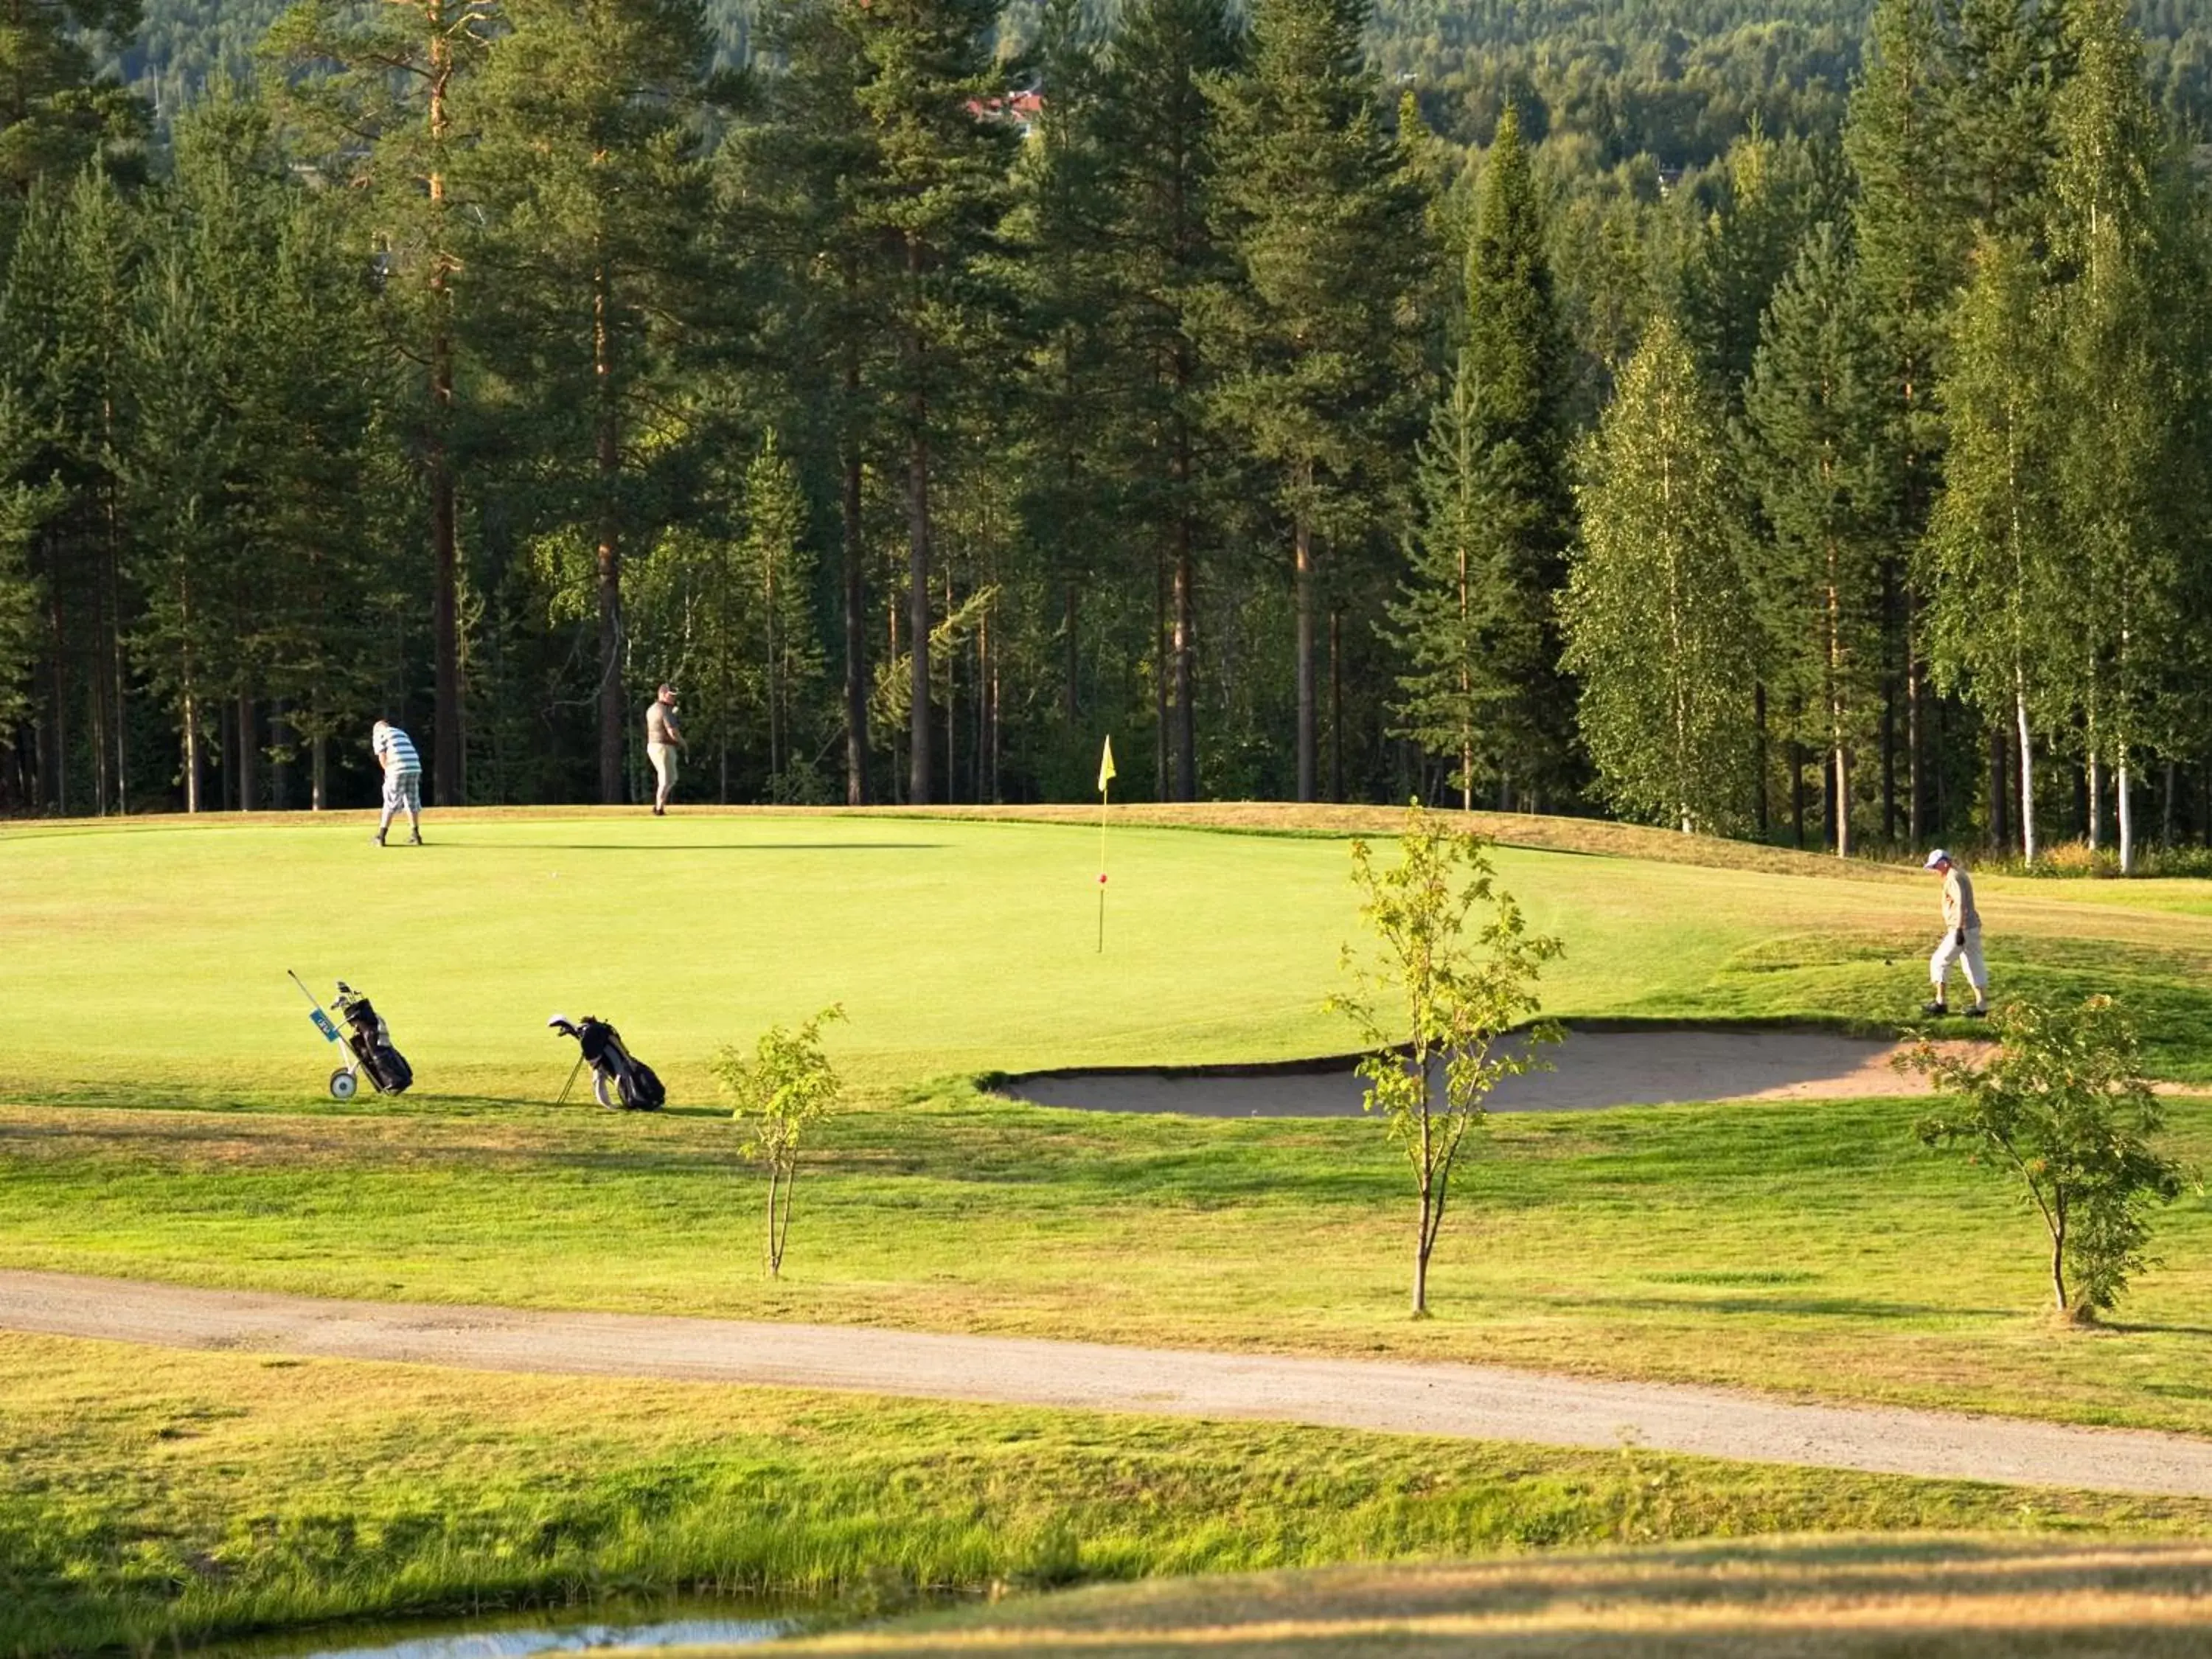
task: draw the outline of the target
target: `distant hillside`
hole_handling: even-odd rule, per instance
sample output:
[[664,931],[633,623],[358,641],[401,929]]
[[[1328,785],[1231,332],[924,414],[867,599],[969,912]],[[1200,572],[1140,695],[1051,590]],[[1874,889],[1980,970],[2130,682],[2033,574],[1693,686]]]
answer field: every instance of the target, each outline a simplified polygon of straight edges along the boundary
[[[1377,58],[1391,79],[1417,91],[1431,126],[1463,143],[1486,143],[1504,102],[1516,101],[1531,137],[1575,136],[1601,166],[1647,152],[1663,166],[1693,166],[1714,157],[1756,116],[1769,133],[1832,131],[1839,122],[1872,0],[1378,0],[1374,39]],[[163,121],[217,73],[247,74],[255,46],[287,0],[147,0],[144,29],[116,67],[153,100]],[[2212,137],[2212,0],[2138,0],[2135,14],[2147,37],[2148,76],[2160,100],[2194,137]],[[708,0],[728,62],[746,58],[757,0]],[[1021,38],[1036,13],[1036,0],[1016,0],[1007,11],[1009,36]]]

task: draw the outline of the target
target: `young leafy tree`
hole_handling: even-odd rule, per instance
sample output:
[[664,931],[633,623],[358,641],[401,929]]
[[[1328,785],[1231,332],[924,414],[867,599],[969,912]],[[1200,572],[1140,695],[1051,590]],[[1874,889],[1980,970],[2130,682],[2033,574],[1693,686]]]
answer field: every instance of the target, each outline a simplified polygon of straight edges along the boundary
[[1561,606],[1567,641],[1565,666],[1581,680],[1580,726],[1604,794],[1623,811],[1690,832],[1734,826],[1743,817],[1751,749],[1748,599],[1736,556],[1739,517],[1730,490],[1728,435],[1680,326],[1664,312],[1654,319],[1589,448],[1577,493],[1583,531]]
[[1882,586],[1879,563],[1885,463],[1882,362],[1850,258],[1832,226],[1822,224],[1808,241],[1795,270],[1775,294],[1744,395],[1744,457],[1772,540],[1753,558],[1751,577],[1774,648],[1767,680],[1789,706],[1814,712],[1813,732],[1828,756],[1831,842],[1838,857],[1851,852],[1852,757],[1870,732],[1869,714],[1880,685]]
[[2056,504],[2058,408],[2054,394],[2053,328],[2045,279],[2030,251],[2014,242],[1984,239],[1976,251],[1972,281],[1956,308],[1939,395],[1948,431],[1945,488],[1931,523],[1931,659],[1939,685],[1964,688],[1993,725],[2014,724],[2020,750],[2020,814],[2025,857],[2033,864],[2038,852],[2033,732],[2060,693],[2077,636],[2067,617],[2072,603]]
[[779,1277],[787,1244],[798,1167],[808,1133],[839,1103],[842,1085],[820,1041],[823,1024],[846,1018],[841,1006],[832,1004],[792,1030],[776,1024],[760,1036],[750,1060],[735,1047],[721,1049],[711,1068],[726,1093],[734,1098],[732,1119],[746,1134],[740,1151],[745,1158],[765,1167],[769,1176],[764,1251],[769,1276]]
[[2014,1175],[2047,1227],[2051,1283],[2057,1312],[2084,1323],[2112,1307],[2134,1276],[2152,1264],[2146,1254],[2151,1209],[2180,1195],[2183,1171],[2151,1144],[2165,1122],[2162,1105],[2142,1071],[2136,1028],[2112,999],[2100,994],[2076,1005],[2009,1004],[1998,1008],[1994,1024],[2002,1045],[1997,1058],[1981,1066],[1923,1042],[1905,1059],[1911,1068],[1930,1078],[1947,1100],[1916,1127],[1926,1145],[1962,1146]]
[[1408,811],[1395,865],[1379,868],[1365,840],[1352,842],[1353,879],[1363,896],[1362,915],[1376,938],[1377,957],[1365,961],[1346,945],[1343,963],[1356,988],[1332,998],[1329,1006],[1353,1019],[1369,1051],[1358,1070],[1369,1082],[1363,1109],[1381,1116],[1411,1164],[1417,1196],[1412,1314],[1427,1316],[1427,1271],[1447,1212],[1453,1176],[1468,1133],[1483,1120],[1485,1098],[1500,1079],[1541,1066],[1535,1045],[1560,1040],[1558,1028],[1540,1024],[1516,1043],[1498,1041],[1539,1012],[1541,967],[1565,949],[1558,938],[1529,933],[1517,903],[1500,887],[1481,838],[1453,831],[1415,801]]
[[1316,622],[1322,609],[1317,549],[1330,540],[1349,551],[1372,534],[1392,487],[1398,428],[1408,413],[1416,328],[1410,302],[1427,255],[1421,198],[1400,147],[1381,123],[1376,76],[1364,55],[1366,0],[1262,0],[1255,9],[1249,68],[1218,85],[1216,143],[1217,233],[1234,249],[1242,280],[1216,290],[1212,322],[1232,356],[1217,405],[1273,474],[1272,501],[1291,530],[1294,579],[1297,799],[1315,799],[1317,782]]

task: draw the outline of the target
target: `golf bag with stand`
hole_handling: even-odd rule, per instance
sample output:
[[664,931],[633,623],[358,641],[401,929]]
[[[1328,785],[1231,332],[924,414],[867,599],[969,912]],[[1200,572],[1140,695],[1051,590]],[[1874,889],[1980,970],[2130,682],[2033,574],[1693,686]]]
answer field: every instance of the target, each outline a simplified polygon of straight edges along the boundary
[[579,1041],[581,1053],[556,1103],[565,1103],[578,1072],[587,1063],[592,1070],[592,1095],[601,1106],[615,1109],[652,1110],[661,1109],[666,1097],[664,1086],[651,1067],[629,1053],[612,1024],[586,1014],[580,1022],[557,1015],[548,1021],[549,1028]]

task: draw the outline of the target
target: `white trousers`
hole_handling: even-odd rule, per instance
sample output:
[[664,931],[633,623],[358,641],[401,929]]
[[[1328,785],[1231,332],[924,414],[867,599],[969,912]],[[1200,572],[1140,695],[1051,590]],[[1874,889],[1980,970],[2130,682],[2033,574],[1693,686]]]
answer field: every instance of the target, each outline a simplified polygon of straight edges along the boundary
[[673,744],[648,744],[647,753],[657,778],[655,805],[665,805],[672,793],[678,776],[678,754]]
[[1978,997],[1985,995],[1987,983],[1979,927],[1964,929],[1964,943],[1961,946],[1959,930],[1947,930],[1930,959],[1930,975],[1940,1001],[1950,967],[1954,962],[1962,963],[1965,976]]

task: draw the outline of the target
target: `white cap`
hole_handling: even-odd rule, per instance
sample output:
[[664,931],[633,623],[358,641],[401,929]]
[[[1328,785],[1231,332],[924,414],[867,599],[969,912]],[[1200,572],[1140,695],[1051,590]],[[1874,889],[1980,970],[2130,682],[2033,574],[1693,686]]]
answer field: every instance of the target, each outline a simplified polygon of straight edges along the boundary
[[1923,866],[1923,869],[1933,870],[1942,864],[1952,861],[1950,855],[1945,849],[1939,848],[1929,852]]

